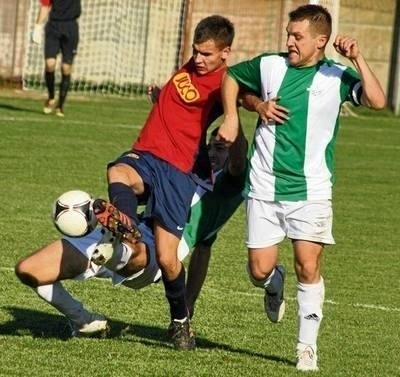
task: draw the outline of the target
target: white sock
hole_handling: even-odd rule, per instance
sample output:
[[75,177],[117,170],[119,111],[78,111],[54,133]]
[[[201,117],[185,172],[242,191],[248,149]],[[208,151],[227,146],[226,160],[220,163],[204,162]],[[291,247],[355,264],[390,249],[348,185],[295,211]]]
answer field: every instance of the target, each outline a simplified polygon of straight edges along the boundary
[[105,264],[106,267],[113,271],[117,271],[123,268],[128,262],[132,254],[132,250],[131,247],[124,243],[117,243],[119,244],[115,245],[114,251],[112,256],[110,260]]
[[262,288],[266,288],[270,286],[272,279],[275,273],[275,267],[272,271],[267,277],[261,280],[259,280],[255,279],[251,273],[250,268],[248,262],[246,265],[246,269],[249,276],[250,280],[254,286]]
[[35,290],[39,297],[47,302],[67,317],[72,321],[80,326],[90,321],[90,315],[91,313],[84,308],[82,303],[71,296],[68,291],[64,288],[60,282],[55,282],[57,283],[37,287]]
[[318,333],[323,316],[322,310],[325,292],[325,288],[323,278],[321,277],[320,282],[316,284],[311,284],[297,283],[297,299],[299,308],[298,313],[299,328],[298,329],[298,349],[308,345],[312,346],[316,351]]

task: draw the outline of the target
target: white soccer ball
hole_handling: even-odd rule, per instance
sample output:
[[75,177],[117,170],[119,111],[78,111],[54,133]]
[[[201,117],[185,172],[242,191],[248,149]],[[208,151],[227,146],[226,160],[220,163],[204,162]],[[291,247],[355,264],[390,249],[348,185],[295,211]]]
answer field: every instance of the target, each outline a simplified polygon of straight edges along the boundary
[[56,228],[63,234],[72,237],[80,237],[85,235],[94,230],[97,224],[97,220],[94,214],[92,206],[93,200],[89,194],[80,190],[72,190],[64,193],[56,199],[53,205],[52,216]]

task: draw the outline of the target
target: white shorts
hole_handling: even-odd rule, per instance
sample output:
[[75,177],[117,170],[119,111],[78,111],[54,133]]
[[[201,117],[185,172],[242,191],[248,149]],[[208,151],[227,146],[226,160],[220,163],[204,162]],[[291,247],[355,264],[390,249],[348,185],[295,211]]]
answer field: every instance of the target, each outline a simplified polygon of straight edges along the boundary
[[[161,277],[161,272],[157,264],[156,259],[154,244],[147,245],[148,251],[148,256],[149,260],[147,266],[142,270],[129,277],[125,277],[103,266],[99,266],[91,262],[89,268],[81,274],[75,277],[73,280],[85,280],[93,277],[106,278],[111,278],[114,285],[118,285],[122,284],[130,288],[139,289],[158,281]],[[78,250],[89,260],[91,260],[92,255],[98,244],[101,240],[103,236],[101,232],[101,228],[96,228],[94,231],[83,237],[76,238],[66,237],[62,237]]]
[[332,234],[332,206],[330,200],[307,201],[298,201],[294,202],[284,201],[265,201],[252,198],[248,198],[246,203],[247,209],[247,230],[248,234],[246,243],[248,248],[262,248],[272,246],[278,244],[286,237],[293,240],[304,240],[328,244],[335,244]]

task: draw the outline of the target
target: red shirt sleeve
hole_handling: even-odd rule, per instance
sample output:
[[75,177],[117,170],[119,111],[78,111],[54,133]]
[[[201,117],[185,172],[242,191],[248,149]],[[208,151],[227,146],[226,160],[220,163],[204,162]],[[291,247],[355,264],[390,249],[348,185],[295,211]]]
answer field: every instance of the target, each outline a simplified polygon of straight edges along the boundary
[[40,0],[41,5],[44,6],[51,6],[52,4],[52,0]]

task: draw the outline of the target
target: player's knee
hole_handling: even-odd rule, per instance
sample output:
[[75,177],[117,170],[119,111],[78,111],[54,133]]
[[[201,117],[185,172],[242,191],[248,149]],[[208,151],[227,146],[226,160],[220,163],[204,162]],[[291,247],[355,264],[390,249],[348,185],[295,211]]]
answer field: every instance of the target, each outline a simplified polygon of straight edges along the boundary
[[253,263],[247,263],[246,265],[246,269],[250,280],[254,286],[259,287],[264,287],[264,283],[265,281],[270,275],[273,269],[273,267],[269,269],[263,268],[257,264]]
[[61,69],[62,74],[68,76],[70,76],[72,72],[72,62],[71,64],[69,63],[63,63]]
[[312,261],[309,261],[305,262],[296,262],[295,265],[296,273],[298,281],[308,284],[310,284],[314,282],[319,280],[320,275],[320,271],[319,266],[318,264]]
[[168,255],[159,255],[157,259],[158,264],[163,274],[163,276],[167,277],[167,279],[172,280],[178,275],[181,270],[182,267],[181,262],[176,259],[170,258],[170,256]]
[[45,63],[47,73],[48,72],[54,72],[56,67],[56,59],[50,58],[51,59],[47,59]]
[[264,284],[265,276],[262,275],[259,270],[254,268],[254,265],[249,264],[251,263],[246,263],[246,270],[248,274],[250,282],[251,282],[254,286],[263,288],[264,286]]
[[38,280],[36,278],[32,273],[29,268],[29,263],[25,260],[20,260],[16,265],[14,270],[16,275],[22,283],[29,286],[33,288],[36,288],[39,284]]
[[112,166],[107,169],[107,174],[108,182],[111,183],[120,182],[129,185],[131,185],[130,178],[129,169],[131,169],[128,165],[122,164],[117,164]]

